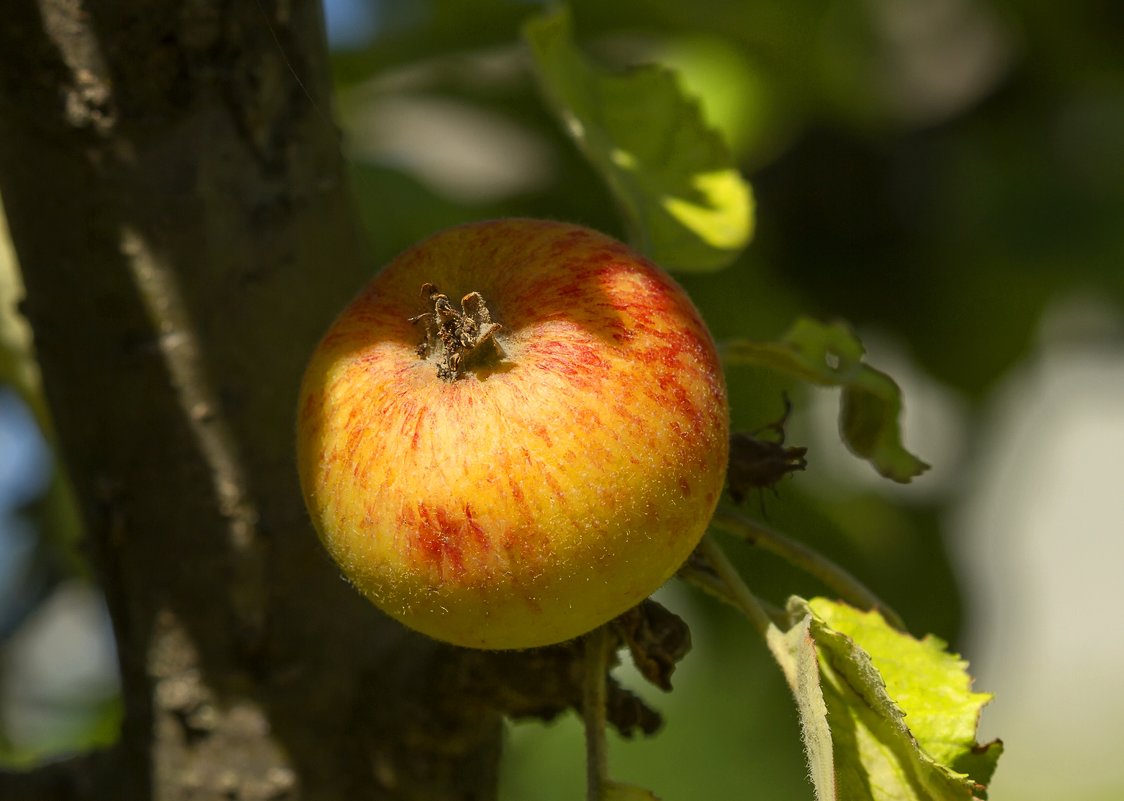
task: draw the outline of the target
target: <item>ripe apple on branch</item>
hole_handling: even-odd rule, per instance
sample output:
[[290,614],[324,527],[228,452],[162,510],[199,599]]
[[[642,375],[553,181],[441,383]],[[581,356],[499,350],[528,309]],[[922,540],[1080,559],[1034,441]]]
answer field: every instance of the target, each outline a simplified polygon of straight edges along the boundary
[[[440,232],[395,258],[338,317],[312,356],[301,390],[298,427],[298,461],[305,500],[324,545],[350,581],[381,609],[414,629],[454,644],[487,649],[527,648],[555,643],[586,633],[637,605],[679,570],[704,533],[723,487],[728,455],[728,412],[724,380],[714,343],[689,298],[664,271],[606,235],[571,224],[515,218],[467,225]],[[441,289],[464,298],[459,312]]]

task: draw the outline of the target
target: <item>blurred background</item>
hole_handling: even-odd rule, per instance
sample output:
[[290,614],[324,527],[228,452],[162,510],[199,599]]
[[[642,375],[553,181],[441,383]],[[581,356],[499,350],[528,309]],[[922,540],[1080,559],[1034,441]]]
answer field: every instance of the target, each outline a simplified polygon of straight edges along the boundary
[[[1124,796],[1124,687],[1118,679],[1124,669],[1124,489],[1118,465],[1124,438],[1124,4],[1103,0],[745,0],[578,0],[572,4],[580,44],[609,66],[659,60],[675,67],[732,147],[756,194],[759,231],[739,262],[719,274],[680,277],[719,339],[777,337],[800,314],[849,320],[867,344],[871,363],[891,374],[904,388],[906,445],[934,467],[907,487],[890,484],[842,450],[835,431],[836,394],[790,386],[765,373],[736,369],[729,375],[735,428],[754,430],[780,417],[786,391],[794,402],[788,442],[809,447],[809,468],[747,504],[747,510],[845,564],[897,608],[916,635],[933,632],[970,660],[977,689],[997,694],[983,716],[980,738],[1006,741],[991,799],[1103,801]],[[537,94],[518,27],[540,4],[513,0],[325,0],[337,85],[335,104],[370,245],[373,269],[414,240],[451,223],[496,216],[535,215],[576,221],[619,235],[622,227],[603,185],[563,135]],[[119,716],[112,636],[100,596],[75,547],[79,532],[44,436],[46,415],[25,392],[35,381],[20,320],[10,307],[20,291],[11,247],[0,228],[0,760],[15,765],[111,740]],[[618,674],[665,714],[666,730],[649,741],[613,743],[613,775],[652,788],[664,799],[811,799],[791,698],[763,645],[736,614],[674,583],[661,592],[664,602],[691,622],[695,643],[669,696],[647,690],[627,665]],[[503,770],[504,800],[578,798],[584,781],[580,725],[569,718],[550,725],[513,723]],[[774,559],[731,541],[728,547],[756,591],[775,601],[824,591]]]

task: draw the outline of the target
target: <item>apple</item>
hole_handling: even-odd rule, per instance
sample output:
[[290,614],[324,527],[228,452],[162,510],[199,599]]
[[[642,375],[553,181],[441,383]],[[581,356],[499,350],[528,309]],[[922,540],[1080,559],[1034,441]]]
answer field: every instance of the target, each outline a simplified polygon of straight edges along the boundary
[[323,545],[351,583],[391,617],[438,640],[484,649],[519,649],[556,643],[586,633],[641,602],[679,569],[703,535],[723,487],[728,455],[728,408],[725,385],[713,340],[687,295],[664,271],[612,238],[584,227],[554,221],[507,219],[458,226],[437,233],[391,260],[337,318],[312,355],[300,391],[297,431],[299,473],[303,496]]

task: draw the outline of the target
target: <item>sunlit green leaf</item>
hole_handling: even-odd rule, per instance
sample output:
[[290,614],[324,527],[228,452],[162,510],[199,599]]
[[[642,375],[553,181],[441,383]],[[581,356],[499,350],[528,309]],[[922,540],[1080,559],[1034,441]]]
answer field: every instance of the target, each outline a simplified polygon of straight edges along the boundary
[[930,634],[918,640],[889,627],[877,611],[867,612],[823,599],[813,599],[808,605],[825,625],[854,641],[867,653],[883,679],[886,691],[906,717],[910,731],[922,749],[938,762],[968,775],[981,786],[989,783],[1002,747],[998,740],[982,748],[975,741],[980,711],[991,699],[991,694],[973,692],[966,662],[957,655],[948,651],[946,643]]
[[753,202],[750,188],[738,172],[722,137],[705,123],[697,102],[684,94],[673,72],[661,66],[644,66],[624,72],[610,72],[593,65],[573,44],[569,12],[563,8],[534,19],[524,27],[524,35],[531,47],[542,89],[568,132],[606,181],[623,212],[633,245],[669,270],[712,271],[728,265],[749,242],[753,228]]
[[877,612],[863,612],[821,598],[809,603],[793,597],[787,609],[793,624],[785,633],[773,628],[766,638],[797,700],[817,801],[945,801],[986,797],[985,790],[1002,745],[977,746],[974,738],[980,709],[990,696],[971,692],[964,663],[944,650],[944,644],[932,637],[918,641],[891,628]]
[[723,344],[723,357],[728,364],[766,367],[815,384],[841,387],[840,432],[842,439],[852,452],[869,461],[883,476],[905,484],[928,469],[928,465],[906,450],[902,445],[899,424],[902,402],[900,389],[888,375],[866,364],[863,359],[865,351],[860,341],[848,327],[841,323],[824,324],[807,318],[800,318],[780,340],[763,342],[744,340],[731,341]]

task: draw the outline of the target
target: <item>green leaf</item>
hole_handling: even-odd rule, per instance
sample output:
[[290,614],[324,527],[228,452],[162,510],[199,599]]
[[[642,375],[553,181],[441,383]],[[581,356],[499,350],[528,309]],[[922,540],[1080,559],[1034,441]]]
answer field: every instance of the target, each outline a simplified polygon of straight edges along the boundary
[[928,469],[928,465],[906,450],[902,444],[899,425],[902,403],[900,388],[888,375],[863,362],[865,350],[853,332],[843,323],[824,324],[808,318],[800,318],[780,340],[765,342],[738,340],[723,344],[723,357],[728,364],[765,367],[815,384],[842,387],[840,415],[840,434],[847,447],[858,456],[869,461],[880,474],[897,482],[906,483]]
[[991,694],[973,692],[966,662],[947,650],[947,643],[930,634],[918,640],[889,627],[877,611],[864,612],[847,605],[814,598],[808,605],[824,625],[854,641],[867,653],[880,672],[887,693],[907,717],[909,729],[922,749],[937,761],[969,776],[981,786],[989,783],[1003,746],[998,740],[982,748],[976,743],[976,732],[981,710],[992,698]]
[[605,180],[622,210],[633,245],[667,269],[696,272],[717,270],[731,263],[750,241],[754,225],[752,192],[734,165],[730,152],[718,133],[704,122],[698,103],[684,94],[673,71],[655,64],[623,72],[610,72],[593,65],[573,43],[569,11],[564,7],[531,20],[524,26],[524,37],[531,47],[541,88],[570,135]]
[[787,609],[793,624],[785,633],[774,627],[766,638],[796,698],[817,801],[945,801],[986,797],[985,788],[1002,748],[998,742],[981,748],[975,744],[975,731],[980,709],[990,696],[971,692],[964,663],[944,650],[944,644],[932,637],[918,641],[889,627],[877,612],[863,612],[821,598],[808,602],[793,597]]
[[809,771],[818,801],[836,798],[832,736],[827,717],[827,708],[821,687],[817,652],[811,633],[811,615],[804,615],[799,621],[784,632],[772,624],[766,632],[766,641],[792,690],[798,709],[805,751],[809,765]]

